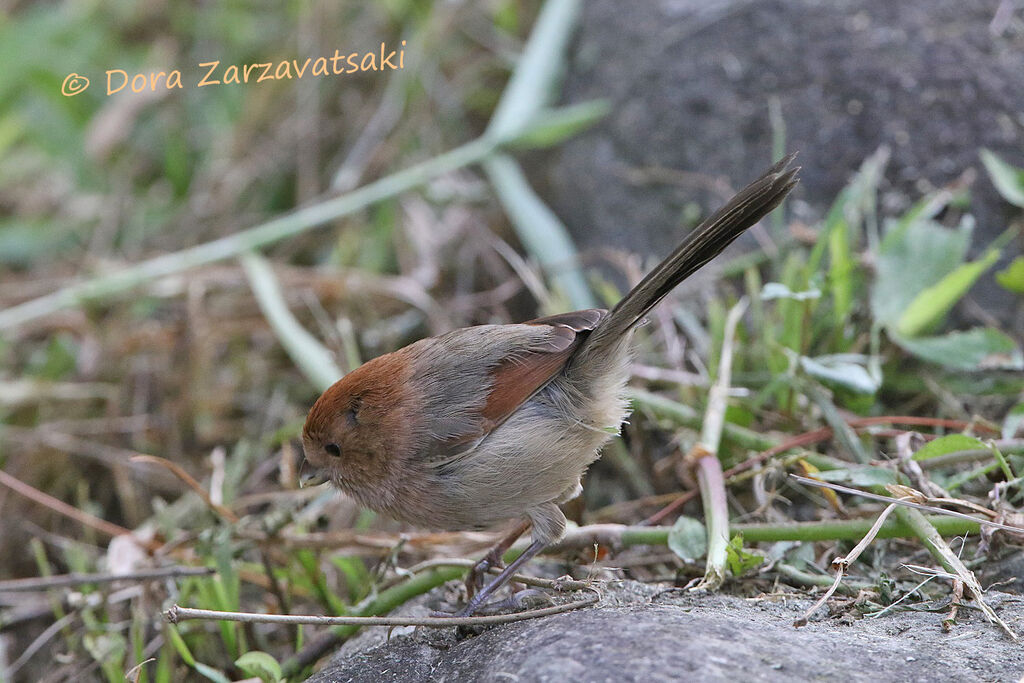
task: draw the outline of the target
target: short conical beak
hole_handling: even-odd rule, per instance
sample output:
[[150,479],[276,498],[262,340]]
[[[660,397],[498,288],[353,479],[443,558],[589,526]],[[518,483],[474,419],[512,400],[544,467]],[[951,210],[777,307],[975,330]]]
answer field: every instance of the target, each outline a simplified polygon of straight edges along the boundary
[[328,482],[329,478],[320,470],[312,466],[307,459],[303,459],[299,474],[299,480],[300,488],[306,488],[323,484]]

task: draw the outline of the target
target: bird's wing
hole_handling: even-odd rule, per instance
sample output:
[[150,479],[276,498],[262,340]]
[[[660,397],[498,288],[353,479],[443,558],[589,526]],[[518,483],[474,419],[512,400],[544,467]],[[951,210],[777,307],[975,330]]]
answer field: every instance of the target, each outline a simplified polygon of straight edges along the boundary
[[589,309],[534,320],[514,325],[487,325],[458,330],[433,340],[431,347],[418,354],[417,385],[424,387],[425,414],[432,416],[419,452],[430,462],[445,462],[465,454],[512,414],[559,373],[584,337],[606,315],[604,310]]

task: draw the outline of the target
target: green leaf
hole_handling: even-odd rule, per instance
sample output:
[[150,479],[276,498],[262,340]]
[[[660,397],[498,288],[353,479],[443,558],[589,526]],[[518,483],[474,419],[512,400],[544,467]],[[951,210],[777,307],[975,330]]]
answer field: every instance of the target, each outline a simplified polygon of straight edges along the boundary
[[881,385],[881,377],[873,377],[869,371],[861,364],[850,360],[849,354],[841,354],[834,356],[822,356],[815,358],[800,356],[799,362],[802,369],[809,375],[830,384],[839,386],[859,394],[875,394]]
[[520,57],[488,125],[487,133],[502,138],[515,134],[547,104],[557,90],[557,82],[563,71],[566,53],[581,4],[574,0],[550,0],[544,3]]
[[987,328],[974,328],[967,331],[952,332],[942,336],[907,339],[893,334],[893,340],[908,352],[922,359],[954,369],[969,370],[997,368],[1004,369],[1024,369],[1024,359],[1019,348],[1011,338],[995,329]]
[[736,534],[729,543],[726,549],[727,555],[727,564],[731,574],[736,578],[762,565],[766,559],[764,555],[758,552],[749,550],[743,547],[743,538],[741,534]]
[[852,466],[830,470],[824,470],[814,474],[813,476],[824,481],[849,484],[858,487],[864,488],[896,483],[896,478],[893,472],[886,468],[879,467],[850,465]]
[[275,683],[283,677],[281,666],[274,657],[264,651],[253,650],[244,654],[235,661],[236,665],[251,677],[255,676],[269,683]]
[[954,452],[970,450],[987,450],[988,448],[985,444],[976,438],[961,434],[952,434],[932,440],[913,454],[912,459],[916,461],[921,461]]
[[534,149],[554,146],[580,133],[598,122],[610,112],[610,104],[605,100],[593,100],[550,110],[542,111],[524,129],[507,144],[516,148]]
[[177,626],[173,624],[167,624],[166,633],[169,634],[171,643],[182,659],[187,665],[195,667],[196,662],[186,643],[181,636]]
[[21,218],[0,221],[0,264],[20,268],[28,268],[41,259],[53,259],[74,247],[75,241],[65,227],[56,225],[49,221],[39,220],[28,220]]
[[1001,434],[1003,439],[1012,439],[1021,428],[1024,428],[1024,403],[1019,403],[1010,410],[1005,417],[1002,425]]
[[707,548],[707,534],[704,524],[698,520],[687,516],[681,516],[676,521],[668,533],[667,542],[668,546],[679,558],[688,563],[693,563],[705,555]]
[[995,279],[1001,286],[1010,291],[1019,294],[1024,294],[1024,256],[1017,256],[1006,269],[996,273]]
[[813,300],[821,297],[821,291],[817,289],[813,289],[797,292],[792,291],[787,285],[777,282],[769,282],[764,285],[761,292],[761,299],[766,300],[783,299],[799,301]]
[[86,633],[83,637],[83,645],[93,659],[101,665],[110,662],[122,663],[127,649],[127,643],[124,637],[115,631],[110,633]]
[[1004,161],[988,149],[983,148],[980,152],[981,159],[995,187],[1002,197],[1012,204],[1024,208],[1024,169],[1017,168]]
[[61,333],[51,338],[45,350],[39,349],[31,356],[28,372],[36,377],[47,380],[59,380],[67,377],[74,371],[77,363],[77,345],[73,337],[66,333]]
[[921,291],[941,281],[944,276],[957,268],[963,263],[969,245],[971,229],[966,221],[958,229],[950,230],[928,220],[908,222],[888,231],[879,249],[875,282],[871,298],[871,307],[876,320],[885,326],[895,326],[905,310]]
[[852,306],[853,300],[853,284],[854,262],[851,252],[849,231],[849,226],[846,220],[839,220],[828,231],[828,245],[830,256],[830,265],[828,273],[828,280],[833,300],[833,312],[834,324],[837,329],[841,329]]
[[195,662],[194,667],[196,671],[215,683],[231,683],[231,680],[221,671],[203,663],[199,662]]
[[934,324],[952,308],[967,292],[982,274],[998,260],[1001,251],[989,248],[984,257],[976,261],[963,264],[945,276],[936,284],[921,291],[903,312],[895,326],[899,334],[910,337],[916,336]]

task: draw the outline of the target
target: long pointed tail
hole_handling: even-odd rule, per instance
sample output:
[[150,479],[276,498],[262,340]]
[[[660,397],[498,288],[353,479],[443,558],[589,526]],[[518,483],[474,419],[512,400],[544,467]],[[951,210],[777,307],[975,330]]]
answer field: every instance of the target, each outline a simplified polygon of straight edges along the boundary
[[590,335],[584,344],[588,355],[607,345],[615,343],[630,329],[640,322],[649,311],[680,283],[716,256],[740,235],[777,207],[798,182],[796,175],[800,167],[788,169],[796,154],[790,154],[737,194],[724,206],[689,234],[677,248],[622,299]]

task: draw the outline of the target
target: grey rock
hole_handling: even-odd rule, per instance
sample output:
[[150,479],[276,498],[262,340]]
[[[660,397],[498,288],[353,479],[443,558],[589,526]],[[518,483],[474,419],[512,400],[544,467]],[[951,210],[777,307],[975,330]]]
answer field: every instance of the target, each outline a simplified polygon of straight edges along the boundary
[[[694,200],[707,210],[721,203],[728,190],[721,181],[737,189],[769,164],[772,146],[769,99],[777,96],[785,124],[785,148],[800,151],[802,218],[809,220],[822,215],[865,158],[884,144],[893,152],[882,190],[883,211],[892,216],[920,198],[927,189],[944,185],[968,169],[976,169],[971,210],[978,222],[973,245],[976,252],[1006,229],[1019,210],[1000,198],[980,165],[978,149],[987,146],[1018,167],[1024,164],[1024,37],[1018,22],[996,18],[1000,2],[949,0],[762,0],[663,0],[630,4],[627,12],[620,0],[586,1],[564,91],[569,103],[604,97],[612,103],[612,114],[598,127],[552,152],[533,167],[533,177],[583,249],[611,246],[642,253],[665,255],[680,235],[683,208]],[[1024,326],[1020,301],[995,284],[990,270],[973,295],[1008,323]],[[636,180],[636,169],[672,168],[691,174],[678,181]],[[1024,238],[1018,238],[1005,255],[1021,254]]]
[[[827,681],[1017,681],[1024,672],[1024,644],[1012,642],[977,612],[966,608],[960,621],[949,634],[941,630],[942,612],[896,612],[877,619],[821,618],[798,630],[791,624],[810,604],[810,600],[782,597],[753,599],[669,591],[629,582],[609,586],[600,607],[495,627],[475,637],[457,639],[455,629],[419,630],[383,641],[379,633],[346,650],[310,680],[319,683],[335,682],[496,681],[540,682],[553,681]],[[1024,600],[1004,594],[990,594],[987,599],[1016,630],[1024,630]]]

